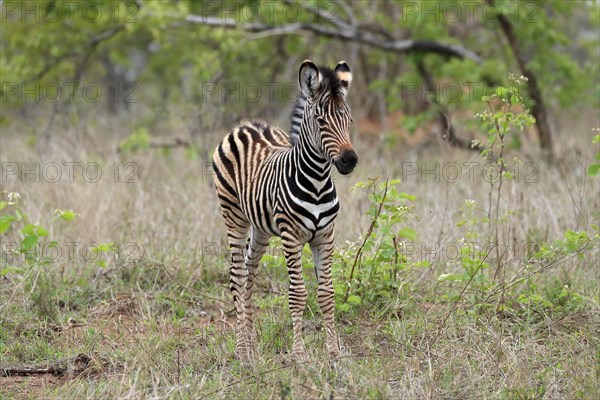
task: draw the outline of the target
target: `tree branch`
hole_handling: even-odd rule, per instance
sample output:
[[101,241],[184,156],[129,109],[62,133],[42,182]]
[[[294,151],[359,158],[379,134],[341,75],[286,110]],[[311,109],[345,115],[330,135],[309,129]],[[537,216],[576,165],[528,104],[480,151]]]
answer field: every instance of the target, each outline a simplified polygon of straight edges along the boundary
[[320,20],[326,21],[342,29],[347,29],[351,25],[355,25],[347,22],[333,15],[330,15],[324,12],[321,8],[308,5],[302,2],[296,2],[292,0],[284,0],[284,3],[289,4],[297,5],[304,10],[312,14]]
[[[91,54],[99,44],[113,37],[125,28],[124,25],[118,25],[109,29],[108,29],[93,37],[86,47],[84,53],[87,58]],[[27,81],[25,82],[35,82],[43,77],[59,64],[67,59],[76,57],[82,54],[81,52],[74,51],[70,51],[57,57],[46,64],[43,69]],[[84,66],[87,60],[81,64]],[[80,75],[77,72],[76,75]]]
[[0,377],[21,376],[27,376],[45,374],[50,374],[56,376],[62,375],[70,371],[75,374],[80,374],[88,367],[91,361],[91,357],[85,354],[80,354],[77,356],[72,358],[60,360],[55,363],[42,365],[31,367],[24,367],[4,368],[0,369]]
[[[465,149],[477,151],[481,151],[482,149],[480,145],[473,145],[469,142],[457,136],[454,127],[451,122],[449,117],[447,108],[434,97],[432,98],[428,98],[428,102],[435,107],[438,115],[438,120],[440,124],[442,139],[453,146]],[[417,60],[417,69],[424,83],[426,88],[429,93],[437,93],[436,88],[430,73],[426,68],[422,59]]]
[[342,9],[348,18],[351,25],[356,25],[356,18],[350,6],[343,0],[338,0],[340,1],[333,1],[333,4]]
[[383,39],[378,35],[360,28],[348,25],[337,25],[337,29],[322,25],[306,22],[289,23],[281,25],[270,25],[262,23],[236,23],[234,20],[223,18],[189,14],[184,19],[187,23],[230,29],[239,29],[254,33],[263,33],[271,35],[302,34],[311,33],[330,38],[370,45],[383,50],[396,53],[427,52],[436,53],[448,57],[454,57],[462,59],[470,59],[479,64],[482,60],[477,54],[459,45],[446,44],[431,40],[414,40],[410,39],[396,40]]

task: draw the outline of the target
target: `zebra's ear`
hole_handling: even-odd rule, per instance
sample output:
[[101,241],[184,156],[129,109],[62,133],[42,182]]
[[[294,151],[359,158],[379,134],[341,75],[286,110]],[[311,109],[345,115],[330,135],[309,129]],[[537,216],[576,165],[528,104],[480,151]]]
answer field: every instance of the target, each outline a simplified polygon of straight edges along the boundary
[[303,94],[308,97],[312,97],[316,92],[321,81],[321,77],[318,69],[316,65],[309,60],[305,60],[302,64],[299,70],[299,82],[300,88]]
[[338,78],[341,82],[345,90],[344,95],[350,87],[352,79],[352,75],[349,65],[344,61],[340,61],[337,65],[334,71]]

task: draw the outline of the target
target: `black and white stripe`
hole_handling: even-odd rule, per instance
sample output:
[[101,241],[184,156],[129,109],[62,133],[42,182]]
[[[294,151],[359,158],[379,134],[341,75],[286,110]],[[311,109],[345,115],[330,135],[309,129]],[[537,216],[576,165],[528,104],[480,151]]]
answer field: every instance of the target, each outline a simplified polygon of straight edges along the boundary
[[348,132],[352,120],[346,97],[352,78],[350,69],[345,62],[340,62],[335,69],[317,68],[311,61],[305,61],[299,69],[299,81],[301,92],[292,115],[291,134],[260,121],[243,121],[229,133],[217,147],[213,157],[216,187],[231,250],[230,287],[233,294],[237,315],[236,338],[236,350],[241,360],[247,362],[253,358],[256,344],[251,299],[259,262],[267,247],[271,236],[281,236],[290,279],[289,304],[293,322],[294,337],[292,353],[293,357],[305,357],[305,351],[301,335],[302,317],[308,294],[302,277],[301,251],[308,242],[313,253],[318,281],[318,302],[324,315],[328,348],[332,356],[339,355],[339,344],[334,325],[334,310],[331,268],[334,236],[333,227],[339,208],[339,202],[331,176],[332,163],[342,175],[350,173],[357,164],[357,157],[350,143]]

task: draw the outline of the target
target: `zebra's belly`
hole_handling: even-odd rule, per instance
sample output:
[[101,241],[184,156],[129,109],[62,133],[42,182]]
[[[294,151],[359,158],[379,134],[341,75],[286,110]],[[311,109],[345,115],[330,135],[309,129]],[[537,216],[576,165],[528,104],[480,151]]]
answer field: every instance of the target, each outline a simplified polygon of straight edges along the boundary
[[286,225],[290,225],[299,233],[312,234],[326,227],[335,220],[339,209],[339,204],[338,197],[334,196],[326,201],[316,204],[300,199],[292,194],[288,194],[284,200],[271,202],[261,202],[257,199],[247,201],[243,208],[246,215],[253,227],[263,232],[272,236],[280,236],[282,221],[285,221]]

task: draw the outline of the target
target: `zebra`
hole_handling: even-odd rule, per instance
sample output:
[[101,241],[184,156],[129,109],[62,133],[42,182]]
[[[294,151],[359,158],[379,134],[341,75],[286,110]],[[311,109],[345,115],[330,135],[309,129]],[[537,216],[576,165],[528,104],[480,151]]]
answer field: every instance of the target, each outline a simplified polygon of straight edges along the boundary
[[350,68],[345,61],[339,62],[335,68],[319,67],[307,59],[301,65],[299,71],[299,93],[291,120],[291,131],[289,135],[284,131],[259,120],[242,120],[216,147],[213,157],[214,180],[222,214],[226,227],[231,259],[230,272],[230,287],[236,308],[236,353],[242,363],[253,362],[257,351],[251,299],[259,262],[266,250],[272,236],[280,236],[289,275],[289,305],[293,326],[292,359],[306,360],[306,352],[301,334],[303,315],[307,299],[307,293],[302,274],[302,248],[309,243],[313,256],[318,285],[317,299],[325,321],[326,345],[330,357],[337,358],[340,354],[340,346],[334,323],[334,295],[331,273],[332,255],[334,248],[334,221],[339,210],[338,198],[331,176],[333,164],[342,175],[352,173],[359,159],[350,142],[349,131],[352,119],[346,96],[352,80]]

